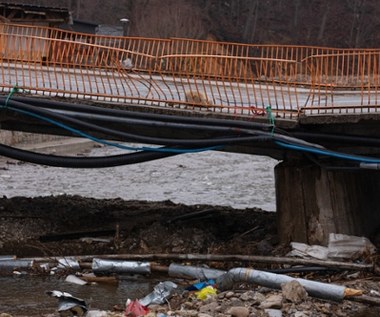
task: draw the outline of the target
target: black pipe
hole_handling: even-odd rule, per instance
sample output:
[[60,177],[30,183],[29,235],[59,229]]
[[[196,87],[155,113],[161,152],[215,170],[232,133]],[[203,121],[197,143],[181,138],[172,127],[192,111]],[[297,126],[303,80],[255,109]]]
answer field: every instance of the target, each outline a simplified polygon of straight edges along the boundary
[[[180,154],[186,153],[186,149],[181,149],[180,152],[178,147],[162,147],[157,150],[147,151],[109,156],[95,157],[78,157],[60,156],[38,153],[20,149],[0,144],[0,155],[11,158],[32,163],[50,166],[73,168],[102,168],[141,163],[153,160],[160,159]],[[257,141],[261,142],[266,141],[267,138],[257,137]],[[195,148],[188,148],[189,152]]]
[[[161,138],[141,136],[121,131],[103,127],[59,113],[49,110],[43,109],[12,100],[9,100],[7,106],[2,109],[14,110],[16,109],[46,117],[46,118],[58,120],[62,122],[68,122],[82,128],[84,127],[90,129],[109,135],[116,136],[123,139],[153,144],[193,146],[209,146],[229,144],[256,141],[257,139],[257,135],[251,135],[257,133],[262,137],[271,138],[271,135],[267,133],[259,131],[250,131],[242,130],[225,126],[220,127],[216,126],[201,126],[194,124],[172,123],[162,123],[153,121],[143,122],[138,122],[141,124],[159,127],[167,127],[181,129],[203,129],[203,130],[228,133],[237,135],[233,137],[224,137],[200,140],[196,139],[185,140],[181,139],[175,139]],[[117,122],[124,119],[110,117],[107,121]],[[241,136],[237,134],[243,134],[248,132],[251,132],[249,136]],[[102,120],[106,119],[103,115]]]
[[131,153],[118,155],[98,157],[71,157],[59,156],[37,153],[19,149],[0,144],[0,155],[19,160],[37,164],[57,167],[78,168],[102,168],[141,163],[149,161],[168,157],[176,155],[181,153],[167,152],[157,152],[143,151],[135,153]]
[[[20,100],[31,104],[59,110],[70,110],[78,112],[89,112],[97,114],[116,116],[120,118],[125,117],[131,118],[150,119],[158,121],[170,122],[202,124],[235,127],[250,129],[260,129],[264,131],[270,131],[273,127],[272,125],[263,123],[252,122],[240,120],[233,120],[210,118],[197,118],[172,115],[156,114],[130,111],[126,110],[103,108],[85,104],[74,104],[49,100],[42,98],[38,98],[19,97],[13,96],[11,100]],[[275,132],[287,133],[288,135],[307,140],[314,140],[321,141],[321,140],[360,144],[378,146],[380,145],[380,139],[356,136],[345,136],[333,134],[328,134],[309,132],[287,132],[275,128]],[[1,99],[5,100],[7,98],[0,98]]]
[[[87,112],[108,115],[112,115],[120,117],[151,119],[157,121],[191,123],[213,125],[236,127],[251,129],[260,129],[268,131],[272,131],[273,125],[265,123],[254,122],[241,120],[232,120],[212,118],[200,118],[172,115],[149,113],[142,112],[100,107],[86,104],[75,104],[60,102],[42,98],[33,98],[12,96],[11,100],[14,100],[41,107],[44,107],[59,110],[70,110],[78,112]],[[0,97],[0,100],[6,101],[7,97]],[[278,128],[274,128],[277,130],[280,132]]]

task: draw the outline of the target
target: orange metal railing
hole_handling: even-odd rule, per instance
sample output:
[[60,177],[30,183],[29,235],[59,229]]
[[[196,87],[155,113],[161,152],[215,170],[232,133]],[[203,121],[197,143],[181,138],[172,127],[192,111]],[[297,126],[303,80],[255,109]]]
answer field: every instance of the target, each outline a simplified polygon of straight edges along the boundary
[[379,105],[379,78],[380,50],[342,49],[301,46],[267,45],[254,45],[175,38],[165,39],[102,36],[72,32],[50,28],[9,24],[0,24],[0,87],[5,93],[16,85],[31,93],[74,98],[82,98],[132,104],[143,104],[164,107],[176,107],[193,110],[217,112],[236,115],[263,115],[268,105],[277,116],[291,118],[301,115],[376,112]]

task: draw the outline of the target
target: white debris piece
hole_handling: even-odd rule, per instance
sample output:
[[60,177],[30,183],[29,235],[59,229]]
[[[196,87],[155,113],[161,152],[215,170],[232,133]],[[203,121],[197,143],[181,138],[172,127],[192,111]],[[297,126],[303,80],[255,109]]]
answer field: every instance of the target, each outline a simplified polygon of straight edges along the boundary
[[291,242],[292,251],[291,251],[286,255],[304,258],[313,258],[321,260],[334,260],[338,261],[351,260],[355,260],[363,256],[374,254],[376,251],[376,247],[365,237],[361,237],[342,234],[330,233],[329,237],[328,246],[326,247],[318,245],[309,245],[297,242]]

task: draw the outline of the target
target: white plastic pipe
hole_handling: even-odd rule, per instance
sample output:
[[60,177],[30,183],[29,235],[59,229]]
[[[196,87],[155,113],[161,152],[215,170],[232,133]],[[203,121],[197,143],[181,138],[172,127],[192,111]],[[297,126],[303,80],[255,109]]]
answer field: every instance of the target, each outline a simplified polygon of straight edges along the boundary
[[169,276],[175,277],[190,278],[198,279],[203,280],[215,279],[227,273],[226,271],[219,270],[201,267],[183,265],[172,263],[169,267]]

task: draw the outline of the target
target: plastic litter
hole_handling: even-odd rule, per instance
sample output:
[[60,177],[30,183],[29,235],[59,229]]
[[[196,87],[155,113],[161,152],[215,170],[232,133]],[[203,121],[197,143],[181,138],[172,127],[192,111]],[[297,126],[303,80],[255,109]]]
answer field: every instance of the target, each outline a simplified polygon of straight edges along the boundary
[[48,291],[47,294],[54,297],[58,298],[58,311],[60,314],[60,316],[70,316],[70,315],[80,317],[85,315],[88,310],[87,305],[84,300],[75,297],[68,293],[60,291],[54,290],[52,291]]
[[99,310],[90,310],[86,313],[85,317],[106,317],[110,316],[108,312],[107,311]]
[[149,309],[143,305],[136,299],[137,300],[129,301],[127,304],[125,312],[125,316],[130,317],[134,317],[143,316],[149,313]]
[[305,258],[315,258],[321,260],[338,260],[342,261],[347,260],[355,260],[363,256],[374,254],[376,251],[376,247],[367,239],[368,238],[342,234],[330,233],[327,247],[318,245],[309,245],[297,242],[291,242],[292,251],[288,253],[288,256],[293,256]]
[[95,274],[102,274],[121,273],[144,274],[151,274],[150,263],[148,262],[132,261],[116,260],[102,259],[98,258],[94,258],[92,264],[92,269]]
[[173,291],[173,290],[177,288],[177,284],[174,283],[170,281],[164,281],[166,282],[161,282],[157,284],[154,288],[153,292],[152,292],[143,298],[138,301],[144,306],[148,306],[151,304],[162,304],[169,298]]
[[315,258],[321,260],[327,260],[328,258],[328,248],[323,246],[315,245],[308,245],[304,243],[295,242],[291,242],[290,244],[292,248],[292,250],[286,255],[291,256],[305,258]]
[[210,286],[206,286],[199,291],[195,292],[197,299],[201,300],[205,300],[211,297],[212,297],[216,296],[217,292],[217,291],[214,287]]
[[340,234],[330,233],[329,237],[328,250],[328,258],[334,260],[344,260],[349,259],[354,260],[359,258],[363,256],[374,254],[376,252],[376,248],[366,237],[362,237]]
[[351,296],[357,296],[363,293],[359,290],[351,289],[344,286],[323,283],[299,278],[295,278],[285,275],[272,273],[250,269],[244,268],[235,268],[228,271],[227,273],[216,280],[219,289],[223,291],[232,288],[234,283],[239,282],[243,282],[254,283],[263,286],[276,289],[281,289],[281,284],[290,282],[294,280],[298,281],[305,289],[310,296],[328,300],[341,301],[345,298]]
[[65,280],[65,282],[66,282],[79,285],[86,285],[87,283],[87,282],[81,279],[74,275],[68,275]]
[[171,265],[170,263],[168,274],[173,277],[177,277],[192,278],[204,281],[211,279],[215,279],[225,274],[227,272],[226,271],[207,268],[201,267],[189,266],[172,263]]
[[215,280],[209,280],[205,282],[201,282],[195,283],[190,286],[186,288],[186,290],[191,291],[198,291],[208,286],[214,286],[215,284]]
[[80,270],[80,266],[78,260],[74,258],[66,257],[68,258],[64,258],[58,259],[58,263],[57,267],[60,269],[67,269]]

